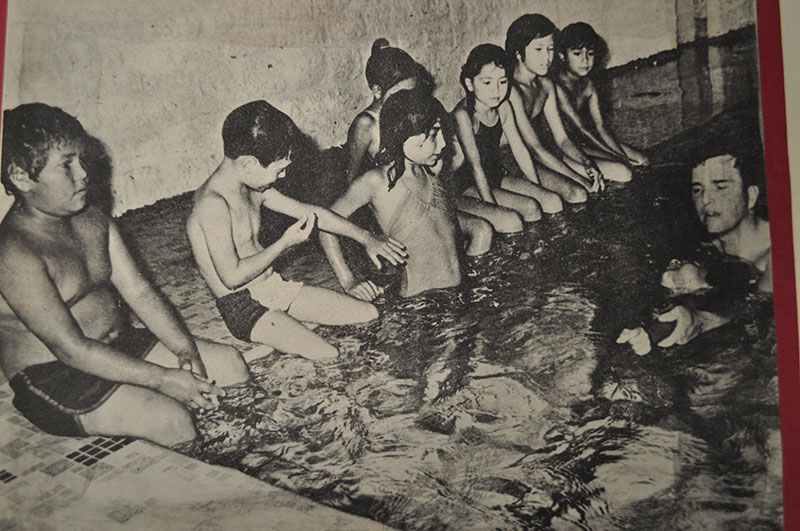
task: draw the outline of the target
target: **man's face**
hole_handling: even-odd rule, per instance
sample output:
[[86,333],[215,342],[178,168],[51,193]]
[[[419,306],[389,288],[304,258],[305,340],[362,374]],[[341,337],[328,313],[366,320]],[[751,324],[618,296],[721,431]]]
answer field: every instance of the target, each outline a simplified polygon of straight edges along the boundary
[[49,152],[47,162],[35,181],[31,183],[30,189],[26,195],[27,203],[37,209],[48,214],[59,216],[67,216],[78,212],[86,206],[87,186],[87,174],[80,161],[80,152],[76,147],[66,144],[52,147]]
[[754,205],[757,194],[757,188],[752,186],[745,191],[739,170],[735,167],[736,159],[730,155],[722,155],[708,159],[693,169],[692,176],[692,197],[699,219],[709,233],[713,235],[722,235],[736,228],[747,215],[750,208]]

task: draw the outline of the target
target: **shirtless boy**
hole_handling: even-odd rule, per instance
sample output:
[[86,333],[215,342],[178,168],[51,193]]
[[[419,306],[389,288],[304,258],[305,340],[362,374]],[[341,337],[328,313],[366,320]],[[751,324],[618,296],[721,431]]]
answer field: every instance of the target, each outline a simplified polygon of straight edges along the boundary
[[[271,186],[286,174],[294,146],[299,144],[300,132],[288,116],[262,100],[246,104],[230,112],[223,125],[224,158],[219,166],[195,194],[193,210],[187,222],[187,230],[194,256],[202,276],[217,299],[217,306],[231,333],[238,339],[266,344],[286,353],[298,354],[313,359],[334,357],[339,354],[336,348],[304,326],[301,321],[337,325],[365,322],[377,318],[378,312],[372,304],[331,290],[283,280],[271,265],[282,252],[308,239],[317,222],[320,229],[349,237],[361,243],[378,268],[381,256],[394,265],[405,261],[403,244],[389,238],[377,237],[324,208],[301,203],[280,193]],[[265,248],[258,242],[261,206],[298,219],[278,240]]]
[[[0,225],[0,365],[15,393],[14,404],[34,425],[51,434],[67,436],[120,435],[139,437],[167,446],[192,441],[196,434],[189,408],[213,408],[224,391],[220,387],[247,380],[246,364],[234,348],[192,338],[181,320],[140,273],[112,221],[96,207],[86,204],[87,175],[79,160],[86,133],[78,120],[59,109],[35,102],[4,112],[2,183],[16,201]],[[120,297],[150,330],[132,328],[119,304]]]
[[[692,197],[697,215],[712,239],[712,244],[725,255],[737,258],[754,267],[759,273],[757,286],[760,291],[772,293],[771,250],[769,223],[756,215],[753,210],[760,190],[754,182],[754,174],[758,171],[749,159],[737,158],[729,154],[723,154],[705,159],[694,167],[692,173]],[[659,317],[659,321],[676,323],[673,332],[657,344],[662,347],[687,343],[702,333],[730,321],[729,316],[708,312],[694,311],[679,304]],[[624,329],[616,341],[620,343],[630,343],[636,352],[649,352],[650,338],[642,328]]]

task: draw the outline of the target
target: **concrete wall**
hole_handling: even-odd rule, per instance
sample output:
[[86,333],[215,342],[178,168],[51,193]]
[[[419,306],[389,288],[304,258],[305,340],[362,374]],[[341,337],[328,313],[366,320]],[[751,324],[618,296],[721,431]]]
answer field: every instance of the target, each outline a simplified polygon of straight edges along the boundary
[[[9,21],[3,108],[37,100],[58,106],[79,117],[89,131],[109,145],[114,166],[114,211],[118,213],[196,188],[218,164],[221,156],[220,126],[227,113],[237,105],[255,99],[266,99],[288,114],[323,147],[344,143],[349,122],[372,99],[362,73],[373,40],[382,36],[406,50],[429,69],[438,81],[437,95],[449,109],[462,97],[457,74],[471,47],[484,41],[503,45],[506,27],[525,12],[542,12],[560,26],[580,19],[590,23],[609,43],[611,67],[675,47],[678,40],[676,0],[398,0],[384,1],[286,0],[239,0],[228,2],[189,0],[104,0],[9,0]],[[715,32],[753,22],[754,9],[751,0],[707,0]]]

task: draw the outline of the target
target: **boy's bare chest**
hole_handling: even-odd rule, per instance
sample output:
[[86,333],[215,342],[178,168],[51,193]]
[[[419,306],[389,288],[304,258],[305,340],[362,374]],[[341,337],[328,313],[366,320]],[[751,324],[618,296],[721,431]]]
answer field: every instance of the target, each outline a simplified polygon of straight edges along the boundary
[[109,282],[112,273],[108,245],[108,233],[99,233],[95,230],[76,230],[43,238],[39,243],[40,254],[45,262],[49,274],[56,286],[63,300],[67,303],[79,299],[96,287]]
[[243,203],[232,207],[230,211],[232,228],[232,233],[235,244],[240,251],[247,249],[257,245],[261,216],[260,207],[256,205]]

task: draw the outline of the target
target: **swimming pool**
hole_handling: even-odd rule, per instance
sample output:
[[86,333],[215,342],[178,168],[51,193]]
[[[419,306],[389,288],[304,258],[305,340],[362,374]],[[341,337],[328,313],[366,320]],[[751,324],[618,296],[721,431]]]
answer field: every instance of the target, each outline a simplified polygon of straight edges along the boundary
[[[647,319],[665,299],[657,278],[670,258],[695,244],[696,235],[685,185],[686,169],[677,164],[692,149],[735,134],[759,138],[752,75],[742,76],[747,48],[739,43],[716,50],[692,48],[644,72],[624,71],[613,79],[631,75],[625,87],[640,87],[615,103],[615,117],[626,124],[625,138],[646,130],[648,144],[672,137],[654,154],[654,168],[638,171],[632,184],[611,187],[603,197],[530,226],[524,233],[500,239],[488,254],[469,263],[464,285],[403,300],[389,294],[380,302],[381,318],[368,325],[318,329],[343,351],[338,359],[322,363],[274,353],[252,364],[253,382],[232,391],[219,410],[198,419],[202,440],[195,457],[232,467],[325,504],[403,529],[480,528],[632,529],[781,528],[781,488],[775,338],[770,299],[754,297],[748,302],[752,319],[715,330],[683,347],[639,357],[613,343],[620,330]],[[310,248],[293,262],[284,276],[331,284],[331,273],[320,253]],[[686,53],[692,52],[691,65],[708,80],[686,74]]]

